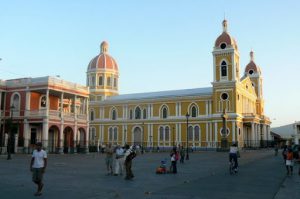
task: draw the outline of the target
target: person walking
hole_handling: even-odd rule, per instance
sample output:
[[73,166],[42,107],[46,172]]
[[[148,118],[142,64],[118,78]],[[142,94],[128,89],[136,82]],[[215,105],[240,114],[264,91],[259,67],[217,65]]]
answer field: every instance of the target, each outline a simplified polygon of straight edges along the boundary
[[105,161],[107,169],[107,174],[105,175],[113,175],[113,156],[114,150],[110,142],[108,145],[109,146],[105,148],[105,152],[106,156]]
[[126,152],[125,150],[125,161],[126,175],[125,180],[133,180],[131,179],[135,177],[134,176],[131,167],[132,169],[132,160],[136,157],[136,153],[133,146],[129,147],[129,145],[126,145],[125,148]]
[[177,163],[179,154],[178,153],[176,147],[173,147],[173,149],[170,155],[171,157],[171,163],[170,172],[174,173],[175,175],[177,172]]
[[282,154],[284,160],[284,164],[286,164],[286,161],[288,149],[287,145],[285,145],[283,149]]
[[123,175],[124,167],[124,150],[119,144],[116,149],[116,156],[115,167],[115,171],[114,175],[116,176],[121,175]]
[[287,156],[286,159],[286,163],[287,175],[293,175],[293,152],[291,148],[288,148]]
[[37,185],[37,192],[33,195],[38,196],[42,195],[42,190],[44,185],[43,182],[43,176],[45,172],[47,165],[47,153],[42,148],[42,144],[43,143],[40,142],[36,143],[36,149],[33,151],[31,160],[30,165],[30,170],[32,173],[32,178],[33,182]]
[[185,151],[184,147],[182,145],[180,148],[180,163],[184,163]]

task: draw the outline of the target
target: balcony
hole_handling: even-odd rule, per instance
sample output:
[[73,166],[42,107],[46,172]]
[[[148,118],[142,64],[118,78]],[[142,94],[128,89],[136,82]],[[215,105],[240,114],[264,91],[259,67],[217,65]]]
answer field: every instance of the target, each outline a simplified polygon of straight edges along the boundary
[[[79,114],[75,115],[74,113],[67,112],[63,112],[63,115],[62,114],[61,116],[61,112],[56,110],[50,110],[48,111],[45,109],[42,110],[26,111],[26,117],[33,118],[38,118],[49,117],[49,119],[54,119],[58,120],[62,119],[62,116],[63,116],[64,120],[67,121],[75,121],[76,119],[84,121],[88,120],[87,119],[87,115],[83,114]],[[75,117],[76,116],[78,117]]]

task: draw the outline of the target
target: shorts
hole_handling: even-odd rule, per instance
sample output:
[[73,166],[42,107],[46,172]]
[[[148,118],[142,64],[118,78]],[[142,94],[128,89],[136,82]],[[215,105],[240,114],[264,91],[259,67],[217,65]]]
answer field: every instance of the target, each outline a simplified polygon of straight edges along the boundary
[[41,168],[33,168],[32,171],[32,180],[35,182],[42,182],[43,178],[43,169]]
[[113,158],[111,157],[106,157],[105,160],[107,166],[112,166],[113,164]]

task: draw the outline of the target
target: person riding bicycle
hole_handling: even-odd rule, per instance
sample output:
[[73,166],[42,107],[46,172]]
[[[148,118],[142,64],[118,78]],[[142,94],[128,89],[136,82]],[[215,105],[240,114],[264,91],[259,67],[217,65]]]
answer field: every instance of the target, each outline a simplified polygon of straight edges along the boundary
[[238,156],[238,148],[236,144],[234,142],[231,147],[230,145],[229,158],[229,159],[230,164],[233,159],[234,161],[234,171],[237,172],[238,164],[238,158],[237,160]]

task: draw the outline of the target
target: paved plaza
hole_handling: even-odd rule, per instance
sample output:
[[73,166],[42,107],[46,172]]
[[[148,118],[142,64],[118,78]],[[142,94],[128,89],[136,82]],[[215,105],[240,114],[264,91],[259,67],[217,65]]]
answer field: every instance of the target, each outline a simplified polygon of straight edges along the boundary
[[[295,199],[300,198],[300,178],[295,171],[299,168],[296,167],[293,176],[286,176],[286,172],[281,155],[275,156],[273,150],[255,150],[251,151],[242,151],[241,153],[239,174],[231,176],[228,171],[228,153],[207,151],[201,152],[195,152],[190,154],[190,160],[182,164],[178,164],[178,174],[167,174],[159,175],[155,174],[155,170],[162,159],[167,158],[170,165],[168,153],[147,153],[136,157],[133,162],[133,171],[136,177],[131,181],[124,180],[124,176],[106,176],[106,170],[104,162],[104,154],[83,154],[61,155],[49,155],[48,160],[48,167],[44,177],[44,181],[45,185],[43,195],[37,198],[54,199],[64,198],[77,199],[94,199],[99,198],[103,199],[127,198],[134,199],[143,198],[166,199],[233,199],[237,198],[250,199],[256,198],[257,199]],[[0,189],[1,199],[7,199],[14,198],[19,199],[36,198],[33,194],[36,188],[31,179],[31,172],[29,171],[30,155],[13,155],[12,160],[6,160],[6,156],[0,155]]]

